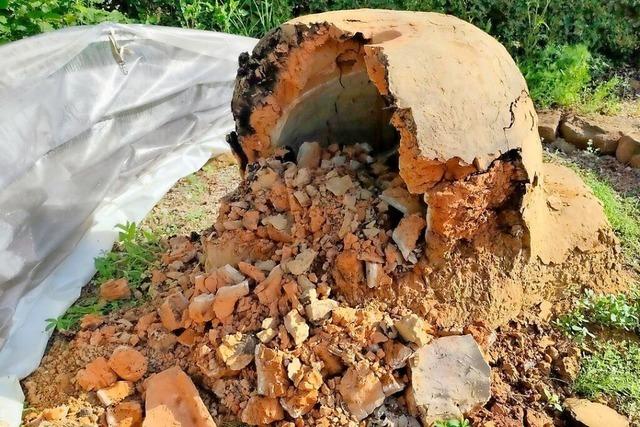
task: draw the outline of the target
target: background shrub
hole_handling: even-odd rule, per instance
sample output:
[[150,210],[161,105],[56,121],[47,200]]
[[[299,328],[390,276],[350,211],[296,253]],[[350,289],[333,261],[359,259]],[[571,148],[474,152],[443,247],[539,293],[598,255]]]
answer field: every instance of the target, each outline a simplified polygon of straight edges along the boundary
[[306,13],[366,7],[438,12],[451,14],[472,23],[491,34],[504,44],[520,66],[527,78],[532,95],[538,105],[579,106],[582,111],[616,112],[620,80],[611,78],[611,67],[640,66],[640,0],[321,0],[0,0],[0,43],[70,25],[91,24],[104,21],[135,22],[220,31],[257,37],[291,17]]

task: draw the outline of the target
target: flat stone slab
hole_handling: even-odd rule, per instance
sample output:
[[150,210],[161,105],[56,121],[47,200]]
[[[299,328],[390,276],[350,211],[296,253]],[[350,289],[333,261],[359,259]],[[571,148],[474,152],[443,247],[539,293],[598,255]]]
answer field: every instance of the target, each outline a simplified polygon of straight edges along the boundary
[[491,398],[490,381],[490,367],[484,358],[476,342],[471,335],[440,337],[431,343],[419,349],[414,355],[411,362],[411,380],[416,405],[425,424],[430,425],[437,420],[459,418],[469,411],[486,403]]
[[603,404],[592,402],[586,399],[570,398],[565,400],[564,404],[566,410],[572,419],[580,425],[587,427],[628,427],[629,423],[626,417],[623,416],[611,408]]

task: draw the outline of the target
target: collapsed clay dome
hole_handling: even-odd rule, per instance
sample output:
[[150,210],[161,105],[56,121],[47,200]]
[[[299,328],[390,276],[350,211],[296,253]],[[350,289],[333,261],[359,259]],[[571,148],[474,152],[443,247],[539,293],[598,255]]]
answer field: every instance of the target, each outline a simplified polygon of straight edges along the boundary
[[[265,36],[250,55],[242,54],[232,105],[237,132],[230,134],[229,142],[245,165],[272,155],[284,146],[296,152],[305,141],[344,145],[363,142],[370,144],[376,156],[389,155],[410,194],[420,195],[426,204],[426,256],[411,274],[398,278],[392,298],[415,308],[425,302],[425,291],[450,314],[449,325],[466,318],[481,318],[498,323],[516,315],[525,303],[535,303],[544,292],[547,296],[587,272],[610,268],[614,238],[599,204],[574,174],[564,168],[543,165],[541,145],[537,130],[537,116],[524,79],[505,47],[475,26],[451,16],[432,13],[361,9],[309,15],[289,21]],[[426,306],[423,312],[438,312]]]
[[[238,148],[249,162],[271,154],[281,145],[296,149],[303,141],[316,140],[327,143],[369,142],[377,152],[397,150],[399,172],[411,193],[426,195],[432,247],[437,237],[450,242],[460,238],[472,239],[480,219],[487,216],[487,211],[504,205],[515,192],[522,194],[524,185],[539,182],[541,154],[536,115],[524,80],[515,63],[501,44],[474,26],[454,17],[440,14],[378,10],[354,10],[311,15],[288,22],[261,40],[250,57],[242,57],[232,108],[236,120]],[[480,192],[490,184],[489,194],[474,201],[473,205],[452,208],[449,183],[489,170],[493,166],[493,175],[467,187]],[[452,221],[474,224],[467,230],[451,225]],[[508,156],[508,162],[494,162]]]

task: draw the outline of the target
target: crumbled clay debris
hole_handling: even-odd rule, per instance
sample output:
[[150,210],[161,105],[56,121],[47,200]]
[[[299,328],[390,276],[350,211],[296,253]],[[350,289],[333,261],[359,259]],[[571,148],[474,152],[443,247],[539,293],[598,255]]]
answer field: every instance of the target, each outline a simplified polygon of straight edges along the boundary
[[[130,425],[151,425],[159,416],[157,405],[166,399],[159,390],[185,393],[184,407],[168,409],[174,415],[188,413],[199,419],[191,425],[220,425],[226,419],[253,425],[271,424],[284,427],[301,425],[334,426],[385,425],[382,420],[396,420],[394,425],[416,426],[426,404],[415,394],[410,359],[422,363],[420,352],[434,343],[434,329],[424,318],[406,308],[364,299],[371,292],[384,292],[416,264],[416,253],[423,251],[426,206],[410,196],[394,171],[383,162],[372,159],[367,148],[358,144],[340,149],[335,145],[322,150],[319,145],[304,143],[297,157],[304,158],[304,167],[274,158],[264,159],[249,168],[244,183],[225,200],[216,223],[201,243],[178,238],[170,239],[163,267],[154,274],[155,294],[150,306],[123,316],[87,317],[72,342],[75,348],[105,348],[104,352],[86,360],[69,385],[88,392],[108,425],[120,426],[123,416],[135,421]],[[473,334],[482,347],[485,335]]]

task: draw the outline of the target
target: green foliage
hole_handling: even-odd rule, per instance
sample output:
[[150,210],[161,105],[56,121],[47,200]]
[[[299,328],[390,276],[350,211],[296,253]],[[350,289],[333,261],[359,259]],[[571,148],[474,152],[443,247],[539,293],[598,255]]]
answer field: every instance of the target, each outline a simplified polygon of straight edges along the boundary
[[582,45],[570,46],[560,46],[550,45],[538,54],[521,61],[520,66],[529,85],[531,96],[540,106],[545,107],[556,104],[564,107],[574,105],[579,102],[583,88],[590,82],[591,78],[589,67],[590,54],[586,46]]
[[564,1],[540,0],[309,0],[303,3],[305,11],[317,12],[327,10],[347,9],[365,7],[441,12],[451,14],[472,23],[488,32],[505,44],[512,55],[519,58],[530,56],[550,44],[561,45],[583,43],[591,51],[605,56],[611,60],[633,62],[637,60],[640,49],[640,3],[636,0],[568,0]]
[[563,407],[560,398],[558,394],[551,392],[545,387],[542,391],[543,391],[543,395],[547,404],[547,406],[559,412],[563,412]]
[[77,329],[81,319],[88,314],[100,314],[105,315],[117,309],[127,306],[135,305],[137,301],[105,301],[99,300],[95,297],[87,297],[77,302],[73,305],[62,315],[57,318],[52,318],[46,319],[47,325],[46,330],[55,329],[59,331],[69,331]]
[[[154,234],[138,228],[135,223],[128,223],[124,225],[119,224],[115,227],[120,230],[119,239],[114,249],[95,259],[96,273],[92,281],[96,287],[105,282],[112,279],[127,278],[131,289],[139,289],[147,278],[156,261],[161,248],[159,238]],[[80,299],[63,314],[57,318],[46,319],[47,323],[46,330],[56,329],[62,331],[75,330],[83,316],[87,314],[101,314],[105,315],[117,309],[134,305],[140,302],[135,300],[104,301],[94,296],[87,296]]]
[[581,170],[573,166],[573,169],[577,171],[596,196],[602,203],[605,214],[621,242],[623,250],[625,253],[629,262],[637,267],[640,260],[640,199],[636,196],[622,196],[615,191],[608,182],[599,177],[592,172]]
[[610,401],[623,412],[631,416],[634,421],[640,421],[640,347],[637,343],[623,342],[619,344],[607,343],[596,343],[596,347],[592,354],[583,358],[581,364],[581,371],[574,384],[574,391],[590,399],[598,399],[603,398]]
[[466,419],[450,419],[448,420],[439,420],[434,423],[434,427],[470,427],[470,422]]
[[292,16],[292,6],[289,0],[132,0],[128,6],[128,15],[141,22],[163,25],[218,31],[255,37],[260,37]]
[[582,112],[592,112],[615,113],[619,108],[618,88],[622,81],[615,77],[600,83],[592,87],[593,74],[601,74],[600,68],[606,67],[601,58],[595,59],[584,44],[559,46],[551,44],[538,53],[528,56],[520,61],[519,65],[528,83],[531,95],[538,105],[545,108],[553,105],[564,107],[574,107]]
[[185,177],[189,192],[193,195],[197,197],[202,195],[207,191],[207,187],[204,181],[195,173],[192,174]]
[[640,331],[640,294],[636,289],[627,294],[623,293],[618,294],[596,295],[592,290],[586,290],[583,296],[577,302],[573,310],[557,320],[558,326],[567,333],[581,340],[589,336],[594,336],[588,328],[596,326],[636,332]]
[[579,107],[580,112],[587,113],[592,113],[599,112],[605,114],[612,115],[618,113],[620,110],[620,98],[618,95],[618,91],[623,82],[619,77],[614,77],[596,85],[592,91],[586,91],[583,95],[583,99]]
[[119,11],[108,11],[101,8],[101,2],[94,0],[6,0],[0,0],[0,43],[15,40],[43,32],[74,25],[96,24],[104,21],[119,22],[129,22],[128,18]]
[[138,228],[135,223],[128,223],[124,225],[120,224],[116,226],[120,231],[118,242],[114,250],[110,251],[95,259],[96,274],[93,280],[98,286],[108,280],[125,277],[132,289],[138,289],[148,276],[148,272],[153,266],[161,249],[159,237],[152,233]]

